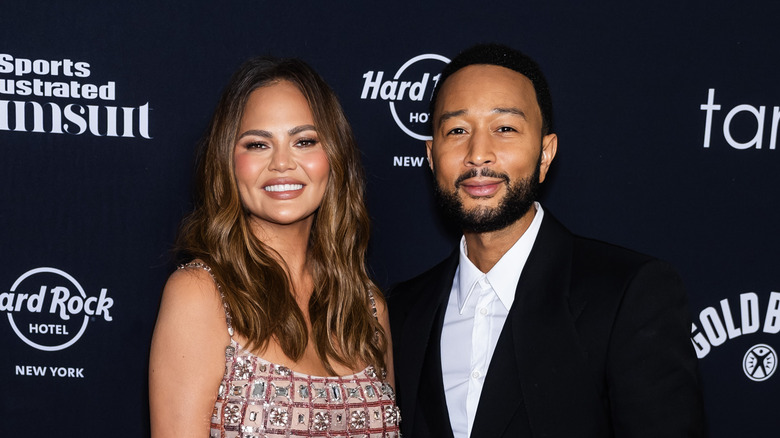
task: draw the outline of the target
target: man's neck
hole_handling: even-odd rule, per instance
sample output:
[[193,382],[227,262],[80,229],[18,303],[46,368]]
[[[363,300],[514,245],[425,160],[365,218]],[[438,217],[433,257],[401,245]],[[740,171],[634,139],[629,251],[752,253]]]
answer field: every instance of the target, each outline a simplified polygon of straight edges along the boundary
[[503,256],[522,236],[530,226],[536,213],[536,207],[532,206],[520,219],[505,228],[498,230],[484,233],[464,232],[467,252],[467,256],[472,263],[483,273],[488,273]]

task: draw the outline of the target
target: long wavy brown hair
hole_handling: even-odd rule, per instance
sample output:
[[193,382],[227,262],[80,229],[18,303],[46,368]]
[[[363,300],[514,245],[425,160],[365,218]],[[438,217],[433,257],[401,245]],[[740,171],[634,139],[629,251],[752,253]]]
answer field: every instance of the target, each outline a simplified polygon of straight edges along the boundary
[[[210,266],[230,311],[235,330],[247,339],[252,347],[265,349],[271,337],[278,342],[286,356],[296,361],[302,357],[310,335],[324,367],[333,375],[332,360],[354,369],[364,363],[384,368],[385,336],[382,328],[372,313],[369,290],[377,301],[384,298],[365,270],[365,256],[369,235],[369,220],[364,201],[364,176],[352,130],[333,91],[309,65],[297,59],[253,58],[244,63],[232,77],[223,93],[199,151],[196,178],[195,209],[182,223],[177,244],[181,260],[201,259]],[[307,259],[312,273],[314,288],[308,307],[312,328],[310,334],[303,315],[293,295],[290,278],[278,255],[253,234],[237,188],[234,169],[234,150],[245,105],[252,90],[286,80],[298,87],[307,100],[330,167],[328,182],[322,202],[315,215],[309,241]]]

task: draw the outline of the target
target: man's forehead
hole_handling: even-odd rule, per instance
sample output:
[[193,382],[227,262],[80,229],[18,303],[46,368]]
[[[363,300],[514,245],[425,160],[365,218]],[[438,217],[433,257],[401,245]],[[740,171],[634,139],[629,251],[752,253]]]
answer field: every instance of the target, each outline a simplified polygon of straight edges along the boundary
[[[516,107],[506,107],[496,106],[498,107],[488,108],[486,112],[496,115],[510,114],[521,118],[526,121],[528,120],[526,113],[523,109]],[[469,109],[457,109],[459,110],[449,111],[444,110],[439,116],[439,123],[443,123],[447,120],[470,115]]]
[[437,112],[466,110],[473,105],[481,105],[488,106],[491,110],[495,108],[511,108],[520,105],[523,111],[532,111],[533,106],[539,111],[533,83],[525,76],[513,70],[500,66],[481,64],[476,64],[462,68],[454,73],[442,84],[436,108]]

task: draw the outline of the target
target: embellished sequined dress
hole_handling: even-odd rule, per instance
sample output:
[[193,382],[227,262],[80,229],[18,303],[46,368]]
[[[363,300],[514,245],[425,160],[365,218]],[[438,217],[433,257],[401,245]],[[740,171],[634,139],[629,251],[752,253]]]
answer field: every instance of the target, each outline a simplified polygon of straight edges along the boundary
[[[225,307],[228,329],[231,340],[225,351],[225,373],[218,389],[217,398],[211,420],[210,438],[344,437],[389,438],[399,437],[400,416],[393,389],[383,378],[384,373],[369,365],[363,370],[355,374],[336,377],[321,377],[295,372],[286,367],[266,361],[245,349],[234,340],[229,310]],[[191,263],[181,267],[195,267],[204,269],[211,273],[208,266],[198,263]]]

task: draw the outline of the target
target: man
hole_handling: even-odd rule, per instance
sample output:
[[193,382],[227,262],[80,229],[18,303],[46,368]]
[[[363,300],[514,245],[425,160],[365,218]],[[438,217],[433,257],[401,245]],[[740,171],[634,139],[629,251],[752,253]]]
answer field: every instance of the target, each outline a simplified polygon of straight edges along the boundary
[[550,94],[539,67],[529,57],[501,45],[478,45],[460,54],[445,68],[431,102],[432,140],[426,143],[437,198],[444,211],[461,227],[464,236],[451,256],[427,272],[396,287],[389,295],[398,401],[403,415],[402,430],[405,437],[685,437],[702,435],[703,421],[694,350],[689,340],[690,324],[681,281],[671,267],[653,258],[600,242],[574,236],[535,201],[540,183],[544,181],[557,149],[557,137],[552,131]]

